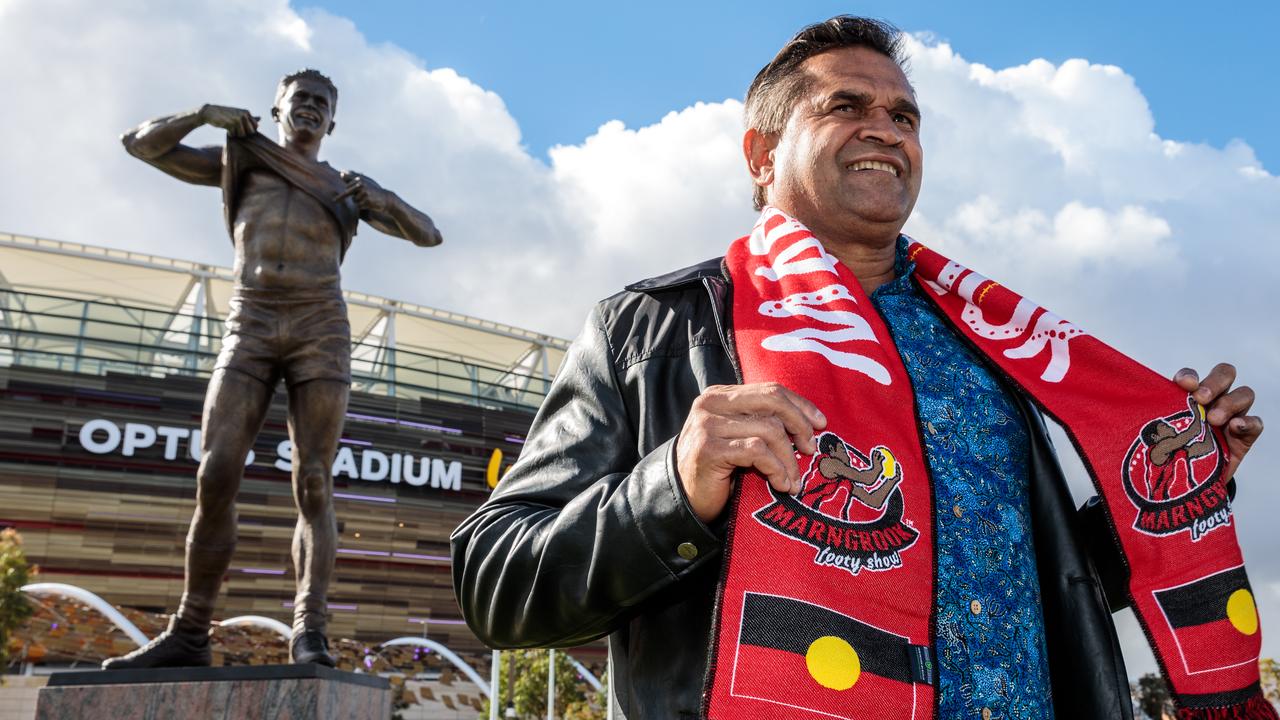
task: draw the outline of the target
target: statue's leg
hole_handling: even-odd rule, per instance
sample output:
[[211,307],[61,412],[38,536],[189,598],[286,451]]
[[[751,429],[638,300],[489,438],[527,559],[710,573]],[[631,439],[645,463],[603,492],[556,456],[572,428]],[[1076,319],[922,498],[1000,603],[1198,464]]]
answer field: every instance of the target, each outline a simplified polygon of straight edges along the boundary
[[[292,479],[295,498],[300,514],[293,540],[293,554],[297,579],[293,628],[296,647],[305,632],[324,635],[327,623],[327,591],[333,571],[337,540],[337,527],[332,494],[332,465],[343,426],[350,387],[344,382],[318,378],[289,388],[289,430],[293,445]],[[295,646],[294,661],[332,663],[326,654],[305,652],[300,655]]]
[[273,388],[255,378],[235,370],[221,369],[214,372],[207,391],[202,421],[200,464],[197,473],[197,502],[187,538],[184,594],[176,616],[177,629],[207,632],[223,576],[226,572],[235,548],[237,519],[235,500],[243,475],[246,456],[258,434],[270,405]]
[[269,408],[273,388],[264,382],[234,370],[221,369],[214,372],[207,391],[202,423],[201,458],[197,474],[197,502],[187,539],[184,593],[179,607],[166,630],[146,645],[125,656],[104,661],[103,667],[107,670],[210,665],[211,658],[208,631],[222,578],[227,570],[235,544],[236,532],[235,497],[243,474],[244,462]]

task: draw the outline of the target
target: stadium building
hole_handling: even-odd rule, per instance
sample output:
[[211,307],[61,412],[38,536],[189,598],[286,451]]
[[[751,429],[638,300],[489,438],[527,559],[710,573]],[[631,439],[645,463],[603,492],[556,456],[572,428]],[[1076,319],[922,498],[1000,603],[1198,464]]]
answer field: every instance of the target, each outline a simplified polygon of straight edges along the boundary
[[[39,581],[78,585],[117,605],[158,613],[175,610],[182,590],[184,537],[194,506],[196,457],[204,391],[219,345],[233,280],[229,269],[64,242],[0,234],[0,525],[19,528],[30,560],[40,566]],[[474,659],[486,650],[461,621],[450,582],[448,534],[480,502],[518,453],[534,413],[567,349],[565,340],[497,323],[355,292],[345,292],[353,335],[353,386],[344,433],[334,467],[335,500],[340,532],[336,571],[330,591],[331,635],[375,643],[406,635],[426,636]],[[247,464],[238,498],[239,542],[215,618],[254,615],[289,621],[295,584],[289,550],[297,515],[291,491],[285,397],[281,387]]]

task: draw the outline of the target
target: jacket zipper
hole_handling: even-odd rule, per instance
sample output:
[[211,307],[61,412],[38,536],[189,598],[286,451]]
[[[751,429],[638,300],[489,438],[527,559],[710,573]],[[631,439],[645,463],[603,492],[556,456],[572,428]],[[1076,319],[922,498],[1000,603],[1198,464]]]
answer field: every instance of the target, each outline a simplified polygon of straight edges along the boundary
[[[709,297],[717,332],[738,384],[744,384],[743,375],[737,358],[736,347],[732,333],[732,329],[728,324],[723,312],[726,308],[722,307],[728,290],[727,283],[723,278],[704,277],[702,280]],[[722,272],[724,272],[724,265],[722,260]]]

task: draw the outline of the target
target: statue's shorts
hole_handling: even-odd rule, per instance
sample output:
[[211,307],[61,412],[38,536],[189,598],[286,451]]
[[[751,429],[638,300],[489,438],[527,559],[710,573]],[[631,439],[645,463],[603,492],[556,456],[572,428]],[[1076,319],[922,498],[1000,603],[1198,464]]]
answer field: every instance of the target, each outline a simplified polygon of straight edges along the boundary
[[347,308],[340,291],[321,291],[267,292],[237,288],[229,303],[222,348],[214,367],[244,373],[273,387],[282,377],[289,387],[314,380],[331,380],[350,384],[351,344]]

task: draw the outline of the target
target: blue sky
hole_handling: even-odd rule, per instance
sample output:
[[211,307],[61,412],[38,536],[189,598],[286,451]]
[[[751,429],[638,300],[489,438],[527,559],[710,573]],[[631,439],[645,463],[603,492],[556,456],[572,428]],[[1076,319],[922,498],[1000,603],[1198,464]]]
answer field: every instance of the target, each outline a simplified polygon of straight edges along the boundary
[[652,124],[666,114],[697,102],[740,98],[755,72],[796,28],[844,11],[884,18],[911,32],[929,32],[950,43],[966,59],[999,69],[1041,57],[1056,63],[1076,57],[1119,66],[1135,78],[1156,116],[1156,130],[1163,138],[1221,146],[1233,138],[1245,139],[1271,173],[1280,169],[1280,83],[1280,46],[1274,34],[1280,23],[1280,3],[1088,2],[891,3],[887,2],[677,2],[617,3],[588,2],[522,3],[487,0],[466,3],[393,0],[369,3],[303,0],[298,7],[314,6],[351,19],[371,43],[391,42],[421,57],[429,68],[450,67],[501,96],[522,129],[527,147],[539,157],[552,145],[577,143],[609,119],[620,119],[632,128]]

